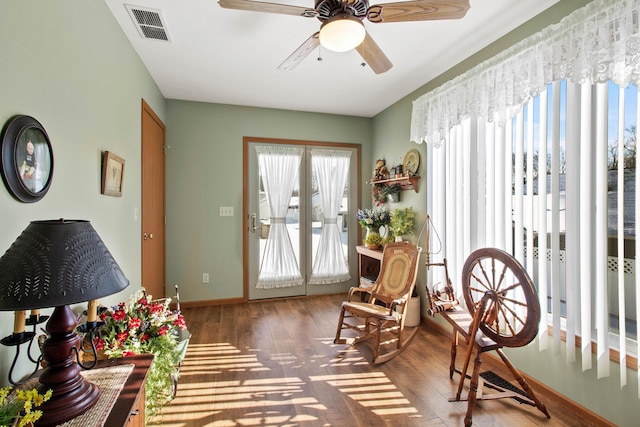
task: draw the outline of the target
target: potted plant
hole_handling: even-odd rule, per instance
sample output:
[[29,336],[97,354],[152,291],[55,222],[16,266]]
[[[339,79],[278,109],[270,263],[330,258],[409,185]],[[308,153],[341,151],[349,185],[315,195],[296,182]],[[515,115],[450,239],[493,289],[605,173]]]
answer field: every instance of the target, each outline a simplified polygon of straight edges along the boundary
[[394,236],[396,236],[396,241],[401,241],[403,236],[407,236],[413,232],[415,221],[415,216],[412,207],[396,209],[390,213],[390,228]]
[[183,317],[178,311],[172,311],[169,306],[171,299],[154,300],[141,289],[130,297],[128,302],[122,302],[115,306],[101,311],[99,319],[105,323],[100,332],[100,337],[95,340],[96,348],[110,358],[123,357],[151,352],[155,357],[148,374],[145,393],[147,416],[153,417],[159,414],[161,407],[173,399],[175,383],[183,350],[179,344],[179,333],[187,327]]
[[26,390],[16,389],[15,394],[11,394],[14,389],[11,387],[0,388],[0,426],[13,426],[20,427],[31,426],[42,417],[43,413],[40,409],[35,409],[51,398],[52,394],[52,390],[48,390],[45,394],[40,394],[36,388]]
[[363,241],[363,243],[371,249],[375,249],[379,248],[382,244],[383,242],[383,238],[379,233],[375,232],[369,232],[366,237]]
[[388,202],[393,203],[397,203],[400,201],[400,197],[401,187],[398,183],[395,183],[384,187],[383,191],[382,189],[382,193],[385,197]]

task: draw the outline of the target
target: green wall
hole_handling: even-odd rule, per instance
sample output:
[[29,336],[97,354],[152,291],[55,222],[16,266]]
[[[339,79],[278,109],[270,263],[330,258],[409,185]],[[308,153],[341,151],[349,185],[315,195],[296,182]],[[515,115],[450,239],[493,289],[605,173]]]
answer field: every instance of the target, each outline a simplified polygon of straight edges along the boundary
[[[526,347],[507,351],[512,362],[520,369],[545,384],[619,426],[637,426],[640,418],[640,407],[638,399],[638,378],[636,370],[626,368],[627,385],[621,389],[619,383],[620,365],[612,362],[610,377],[597,379],[595,358],[593,358],[593,369],[582,372],[580,354],[575,362],[567,362],[565,349],[554,351],[550,350],[538,351],[537,341]],[[377,115],[373,120],[374,137],[373,156],[396,159],[399,154],[413,147],[417,147],[423,157],[426,150],[425,146],[408,143],[410,135],[410,121],[412,102],[422,95],[495,55],[506,48],[549,25],[556,23],[574,10],[587,4],[591,0],[562,0],[556,5],[471,57],[462,62]],[[424,178],[421,186],[427,190],[409,200],[418,209],[424,212],[428,195],[428,184]],[[423,316],[427,316],[425,304],[424,286],[419,288],[421,292]],[[438,317],[431,319],[448,329],[448,325]],[[421,176],[426,177],[428,171],[421,165]]]
[[[56,160],[52,188],[38,204],[23,204],[14,200],[5,189],[0,190],[0,253],[4,252],[31,220],[61,218],[90,219],[133,285],[119,295],[105,299],[106,305],[123,299],[140,286],[140,108],[143,97],[167,126],[167,222],[167,283],[181,283],[181,295],[186,302],[242,296],[242,136],[248,136],[344,142],[362,144],[362,206],[369,206],[368,180],[376,158],[385,158],[391,167],[412,147],[421,152],[420,193],[404,191],[398,207],[412,206],[419,211],[418,225],[423,224],[428,191],[425,148],[408,142],[412,100],[508,46],[586,4],[587,0],[562,0],[557,6],[440,76],[371,119],[165,100],[103,2],[80,0],[16,0],[0,2],[0,52],[4,61],[0,83],[0,122],[5,123],[13,114],[28,114],[38,119],[50,135]],[[597,379],[594,370],[582,373],[580,361],[567,363],[563,353],[538,352],[534,345],[509,352],[514,363],[526,372],[620,426],[633,426],[640,417],[637,395],[637,371],[628,370],[629,386],[619,389],[615,363],[610,378]],[[100,155],[106,149],[126,159],[123,198],[100,196]],[[4,383],[13,352],[0,346],[0,382]],[[12,333],[12,313],[0,313],[0,337]],[[206,268],[220,285],[204,289],[199,274]],[[223,220],[217,215],[219,206],[233,206],[236,214]],[[424,282],[419,287],[424,293]]]
[[[2,77],[0,81],[0,121],[3,125],[12,115],[23,114],[35,117],[45,128],[51,141],[54,157],[54,170],[51,188],[40,202],[28,204],[17,202],[0,183],[0,255],[5,252],[30,221],[61,218],[90,220],[132,284],[121,293],[103,300],[107,304],[126,299],[141,283],[140,220],[135,218],[135,211],[140,209],[140,136],[141,98],[145,99],[162,119],[165,114],[163,97],[103,1],[65,0],[48,1],[24,0],[0,2],[0,52],[2,59]],[[112,151],[126,160],[123,197],[119,198],[100,195],[101,153],[105,150]],[[15,350],[0,345],[0,382],[7,383],[7,372]],[[0,317],[0,338],[12,333],[13,312],[1,312]]]
[[[242,232],[246,222],[242,216],[243,206],[242,153],[244,136],[360,144],[364,171],[371,162],[370,146],[372,138],[371,119],[270,109],[167,100],[167,144],[171,147],[167,153],[167,283],[180,283],[180,296],[182,301],[203,301],[243,297]],[[219,206],[234,207],[234,217],[219,217]],[[211,273],[211,283],[202,285],[202,272]],[[363,199],[368,200],[368,193],[363,190]],[[363,184],[369,172],[363,173]],[[322,291],[318,286],[313,291]]]

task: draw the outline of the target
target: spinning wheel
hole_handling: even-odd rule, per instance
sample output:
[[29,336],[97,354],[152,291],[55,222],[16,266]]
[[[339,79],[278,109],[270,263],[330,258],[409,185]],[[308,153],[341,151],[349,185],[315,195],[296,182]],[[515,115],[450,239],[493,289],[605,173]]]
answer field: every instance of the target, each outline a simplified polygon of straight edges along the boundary
[[487,337],[499,345],[506,347],[518,347],[526,345],[535,338],[540,320],[540,311],[535,289],[531,280],[520,263],[504,251],[493,248],[485,248],[474,251],[467,259],[462,269],[462,287],[464,299],[469,313],[473,318],[483,301],[483,297],[487,298],[486,306],[479,322],[479,328]]
[[[536,337],[541,314],[536,291],[530,278],[520,263],[506,252],[495,248],[482,248],[472,253],[466,260],[462,270],[462,291],[467,307],[467,311],[452,303],[440,304],[430,296],[431,313],[440,313],[453,327],[451,348],[450,377],[456,372],[460,374],[460,379],[455,397],[448,399],[452,401],[469,401],[464,423],[468,427],[472,425],[472,411],[477,400],[484,400],[508,398],[537,407],[548,419],[550,416],[545,406],[537,397],[522,375],[508,359],[501,347],[521,347],[531,342]],[[481,354],[489,351],[495,351],[522,389],[495,375],[480,374]],[[462,369],[458,370],[455,364],[459,335],[467,341],[467,351]],[[461,396],[466,378],[470,378],[468,396]],[[448,282],[447,261],[440,264],[429,263],[426,265],[443,266]],[[498,391],[495,393],[483,393],[483,385]],[[472,374],[468,377],[467,373],[474,353]]]

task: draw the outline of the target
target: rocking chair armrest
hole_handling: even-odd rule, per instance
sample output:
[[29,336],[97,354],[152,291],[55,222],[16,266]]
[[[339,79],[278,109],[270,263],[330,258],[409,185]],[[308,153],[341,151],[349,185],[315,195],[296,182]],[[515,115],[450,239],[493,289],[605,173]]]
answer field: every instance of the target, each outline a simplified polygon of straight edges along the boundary
[[351,287],[348,292],[347,301],[351,302],[354,295],[357,294],[363,294],[371,295],[371,290],[369,289],[358,287]]
[[402,305],[404,309],[404,306],[405,308],[407,302],[407,298],[400,298],[392,300],[389,306],[390,313],[392,313],[394,310],[397,311],[396,308],[397,306]]

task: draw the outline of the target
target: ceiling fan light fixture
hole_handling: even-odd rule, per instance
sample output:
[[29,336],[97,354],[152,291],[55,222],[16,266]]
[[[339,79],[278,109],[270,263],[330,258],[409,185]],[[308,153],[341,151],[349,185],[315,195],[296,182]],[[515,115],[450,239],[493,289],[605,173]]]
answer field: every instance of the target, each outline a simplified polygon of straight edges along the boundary
[[355,17],[348,15],[338,15],[329,19],[322,24],[319,37],[321,45],[327,49],[337,52],[344,52],[353,49],[362,43],[366,35],[364,26],[361,20]]

